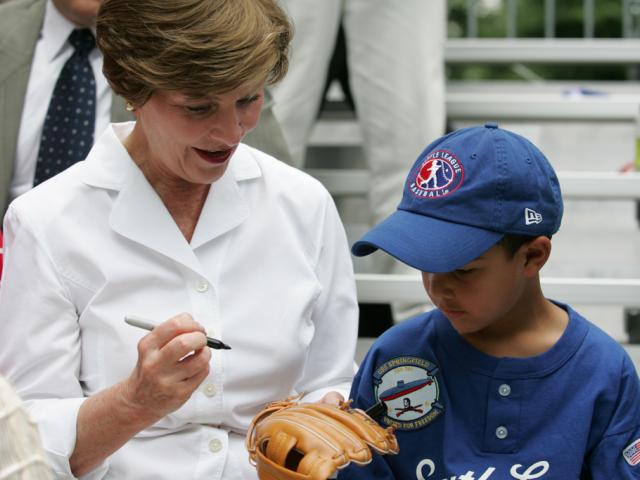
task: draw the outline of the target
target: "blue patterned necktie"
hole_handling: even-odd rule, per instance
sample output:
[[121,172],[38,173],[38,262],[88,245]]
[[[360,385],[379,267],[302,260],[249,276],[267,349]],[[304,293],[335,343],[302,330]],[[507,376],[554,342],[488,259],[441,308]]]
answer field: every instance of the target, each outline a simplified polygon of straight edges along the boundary
[[90,29],[76,29],[69,35],[69,41],[75,50],[64,66],[56,83],[44,123],[38,155],[34,180],[34,186],[61,172],[76,162],[84,159],[93,144],[95,121],[96,98],[95,79],[88,57],[95,46],[95,40]]

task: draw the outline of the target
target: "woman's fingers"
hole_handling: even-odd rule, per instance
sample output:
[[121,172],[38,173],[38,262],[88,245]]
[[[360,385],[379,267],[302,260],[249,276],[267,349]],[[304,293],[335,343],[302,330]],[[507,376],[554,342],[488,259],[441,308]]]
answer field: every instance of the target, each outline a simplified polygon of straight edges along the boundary
[[184,359],[189,357],[185,357],[192,352],[201,350],[206,347],[206,337],[204,333],[199,331],[178,334],[160,348],[160,352],[169,362],[180,363]]
[[159,416],[163,416],[177,409],[185,402],[209,373],[209,363],[212,353],[206,345],[206,338],[203,327],[196,322],[187,314],[181,314],[166,321],[156,327],[138,343],[139,356],[137,365],[129,379],[128,390],[132,396],[132,400],[147,409],[153,409]]
[[191,350],[187,356],[182,355],[181,359],[178,363],[176,370],[175,368],[176,378],[179,381],[188,380],[206,370],[208,375],[209,369],[209,363],[212,354],[210,349],[206,347],[206,339],[204,345],[196,350]]
[[190,314],[186,313],[182,313],[162,323],[154,328],[152,332],[144,337],[141,342],[147,349],[160,349],[179,334],[198,331],[204,334],[205,330],[199,323],[194,320]]

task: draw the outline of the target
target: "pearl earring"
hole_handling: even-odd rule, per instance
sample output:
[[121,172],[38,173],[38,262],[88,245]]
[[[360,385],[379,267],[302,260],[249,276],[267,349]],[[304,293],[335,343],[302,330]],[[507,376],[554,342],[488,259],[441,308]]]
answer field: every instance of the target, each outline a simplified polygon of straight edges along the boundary
[[134,106],[131,102],[127,102],[125,107],[127,111],[132,111],[134,110]]

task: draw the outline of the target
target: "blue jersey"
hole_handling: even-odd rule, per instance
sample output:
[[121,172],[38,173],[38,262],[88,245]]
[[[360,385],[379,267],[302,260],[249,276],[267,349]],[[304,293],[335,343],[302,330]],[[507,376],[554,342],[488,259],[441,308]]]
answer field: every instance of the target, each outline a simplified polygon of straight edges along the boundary
[[496,358],[480,352],[465,342],[439,310],[434,310],[397,325],[383,334],[370,349],[355,378],[351,394],[355,406],[366,410],[381,399],[386,403],[387,413],[379,422],[395,426],[400,448],[399,455],[375,456],[372,464],[362,467],[352,465],[340,473],[339,479],[523,480],[640,479],[640,382],[632,361],[621,346],[566,305],[559,305],[569,313],[568,327],[558,341],[548,352],[529,358]]

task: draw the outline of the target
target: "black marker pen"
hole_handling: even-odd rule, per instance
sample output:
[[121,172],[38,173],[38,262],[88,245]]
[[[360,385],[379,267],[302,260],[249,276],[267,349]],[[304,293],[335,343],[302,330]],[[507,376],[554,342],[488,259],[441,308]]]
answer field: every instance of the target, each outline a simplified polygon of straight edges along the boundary
[[[148,320],[133,316],[126,316],[124,320],[130,325],[138,327],[150,331],[154,329],[157,325],[155,325]],[[207,346],[213,349],[222,349],[229,350],[232,348],[221,341],[217,339],[207,336]]]

